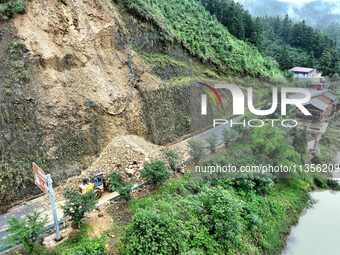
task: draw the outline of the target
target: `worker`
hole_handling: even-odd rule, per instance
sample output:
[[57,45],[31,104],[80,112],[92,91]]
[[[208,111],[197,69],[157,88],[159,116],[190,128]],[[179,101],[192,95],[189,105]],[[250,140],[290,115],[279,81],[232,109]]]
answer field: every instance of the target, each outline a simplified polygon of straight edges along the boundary
[[88,178],[84,178],[82,182],[79,187],[82,194],[85,194],[89,192],[93,192],[95,187],[94,183],[91,183]]

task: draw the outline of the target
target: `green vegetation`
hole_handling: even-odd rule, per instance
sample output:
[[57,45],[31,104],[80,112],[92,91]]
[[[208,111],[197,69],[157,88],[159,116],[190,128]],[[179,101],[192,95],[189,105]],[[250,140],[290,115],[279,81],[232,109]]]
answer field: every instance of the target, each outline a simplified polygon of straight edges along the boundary
[[88,232],[92,230],[88,226],[82,225],[78,233],[76,233],[67,240],[57,247],[56,251],[52,254],[59,255],[102,255],[106,254],[104,245],[105,243],[105,236],[95,239],[88,237]]
[[204,142],[201,141],[196,139],[191,139],[188,143],[189,148],[189,152],[190,156],[194,163],[197,163],[203,159],[206,154],[205,146]]
[[15,14],[19,13],[21,14],[25,12],[26,4],[25,5],[25,0],[0,0],[0,21],[2,20],[6,20],[12,18]]
[[163,152],[162,153],[164,158],[167,162],[170,168],[173,172],[176,172],[179,164],[180,158],[179,153],[178,155],[177,151],[169,149],[165,149],[161,151]]
[[209,145],[209,149],[211,153],[215,153],[216,152],[217,142],[218,140],[216,135],[214,134],[210,135],[206,140],[206,141]]
[[233,35],[242,40],[253,44],[264,54],[274,59],[279,63],[282,70],[287,70],[295,66],[304,66],[317,68],[322,71],[324,75],[332,75],[340,72],[340,53],[336,46],[336,42],[318,30],[314,29],[303,21],[299,22],[292,21],[287,15],[284,17],[270,17],[254,18],[238,3],[233,0],[201,0],[202,4],[211,14],[216,16],[217,20],[223,24]]
[[132,185],[128,183],[125,182],[122,177],[118,172],[113,172],[109,175],[108,180],[108,188],[110,192],[114,192],[116,191],[120,194],[120,198],[125,199],[123,200],[129,201],[131,198],[131,194],[130,194],[132,187]]
[[225,147],[227,147],[232,143],[238,140],[239,138],[239,134],[235,129],[229,128],[231,129],[225,129],[224,134],[224,141]]
[[119,188],[124,185],[124,182],[121,175],[117,172],[113,172],[109,175],[108,180],[108,189],[111,193],[112,192],[118,191]]
[[135,215],[126,232],[123,242],[122,254],[238,254],[275,254],[279,252],[284,242],[284,237],[289,230],[289,226],[295,223],[302,209],[306,206],[308,199],[306,189],[310,188],[310,184],[301,180],[291,180],[284,184],[278,183],[273,186],[267,196],[260,195],[252,192],[240,192],[231,185],[233,180],[222,178],[217,181],[210,182],[196,177],[186,176],[179,179],[173,180],[168,183],[152,196],[133,201],[131,207]]
[[164,162],[160,160],[153,160],[155,161],[148,162],[144,164],[144,167],[141,172],[141,177],[145,179],[146,181],[154,186],[158,186],[164,182],[169,178],[170,174]]
[[95,208],[96,200],[96,194],[93,192],[88,192],[84,194],[82,194],[78,191],[70,188],[65,190],[64,195],[65,200],[65,205],[63,206],[64,214],[65,216],[70,217],[71,220],[74,228],[79,228],[81,223],[81,221],[84,217],[86,213],[94,209]]
[[243,7],[240,3],[229,0],[201,0],[202,5],[212,14],[210,15],[215,15],[218,21],[220,21],[223,25],[227,27],[229,32],[239,39],[245,41],[247,41],[257,46],[261,45],[262,39],[262,28],[257,17],[255,20]]
[[203,63],[210,63],[216,66],[221,72],[242,75],[246,75],[254,77],[270,78],[280,78],[281,74],[275,63],[269,59],[264,57],[253,47],[244,42],[237,39],[230,34],[226,28],[217,21],[214,17],[210,15],[198,1],[190,0],[181,1],[175,0],[168,1],[164,0],[156,1],[148,0],[144,1],[140,0],[121,0],[129,11],[145,20],[150,21],[163,31],[166,31],[170,40],[177,41],[194,56],[198,57]]
[[23,246],[24,250],[30,254],[38,254],[36,250],[38,249],[39,239],[40,236],[43,232],[47,220],[42,218],[40,214],[35,212],[22,219],[15,218],[11,218],[8,222],[9,226],[8,232],[10,233],[9,240],[8,240],[12,245],[20,244]]
[[283,69],[288,69],[294,66],[307,66],[317,68],[322,71],[324,75],[332,75],[340,72],[340,52],[337,50],[335,42],[330,39],[324,34],[317,30],[316,30],[302,22],[295,23],[287,16],[283,18],[275,17],[270,17],[262,18],[261,22],[263,29],[263,43],[261,47],[263,52],[267,55],[271,56],[277,60],[282,68]]
[[[324,176],[306,176],[298,172],[282,178],[278,175],[249,175],[236,177],[219,175],[189,174],[168,182],[157,192],[150,196],[132,201],[130,208],[134,214],[133,220],[129,225],[122,241],[122,254],[269,254],[276,254],[280,252],[284,243],[284,237],[289,231],[290,226],[296,222],[300,213],[308,203],[308,192],[315,187],[330,187]],[[242,137],[239,144],[231,147],[223,153],[211,157],[204,163],[208,166],[217,165],[255,165],[265,161],[271,164],[300,164],[301,160],[298,154],[293,149],[282,130],[267,128],[253,130]],[[266,137],[271,137],[270,141],[264,142]],[[319,183],[324,181],[326,185]]]

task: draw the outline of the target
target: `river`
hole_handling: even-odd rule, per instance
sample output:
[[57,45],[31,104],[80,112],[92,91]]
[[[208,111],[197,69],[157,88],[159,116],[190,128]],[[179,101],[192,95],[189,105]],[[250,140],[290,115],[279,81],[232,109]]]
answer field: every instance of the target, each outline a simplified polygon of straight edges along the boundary
[[298,224],[292,228],[290,235],[288,236],[286,248],[281,255],[335,255],[340,254],[340,192],[326,191],[320,192],[312,192],[311,196],[315,203],[312,207],[307,209],[300,219]]

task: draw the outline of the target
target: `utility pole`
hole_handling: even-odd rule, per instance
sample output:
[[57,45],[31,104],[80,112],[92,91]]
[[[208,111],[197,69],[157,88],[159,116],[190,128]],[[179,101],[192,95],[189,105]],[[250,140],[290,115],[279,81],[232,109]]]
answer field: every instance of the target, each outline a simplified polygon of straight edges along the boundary
[[57,241],[61,240],[61,237],[59,223],[57,213],[56,199],[53,187],[53,182],[50,174],[45,174],[45,173],[37,164],[33,162],[32,165],[32,169],[35,183],[43,193],[48,193],[49,199],[51,205],[53,221],[54,223],[56,235],[55,240]]
[[53,182],[50,174],[47,174],[46,176],[46,180],[48,189],[48,193],[52,211],[53,220],[55,228],[56,235],[55,240],[60,242],[61,238],[59,223],[57,213],[57,209],[55,195],[53,187]]

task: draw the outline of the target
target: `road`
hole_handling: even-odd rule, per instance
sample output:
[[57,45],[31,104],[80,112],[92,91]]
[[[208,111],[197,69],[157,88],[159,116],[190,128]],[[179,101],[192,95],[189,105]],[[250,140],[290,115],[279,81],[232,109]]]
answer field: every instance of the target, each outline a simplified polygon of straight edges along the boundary
[[[13,217],[16,218],[21,218],[35,211],[40,212],[42,216],[47,218],[47,223],[46,228],[53,228],[53,223],[49,201],[47,194],[40,197],[29,201],[25,203],[10,209],[6,214],[0,215],[0,253],[8,248],[8,245],[5,239],[7,238],[8,234],[7,230],[8,226],[7,223],[9,219]],[[104,193],[97,203],[95,207],[99,208],[107,204],[112,200],[118,197],[120,195],[116,192],[111,193]],[[62,221],[63,217],[62,207],[64,204],[64,200],[58,200],[57,203],[57,212],[59,221]],[[138,185],[134,185],[133,189],[138,187]]]
[[[17,218],[21,218],[33,212],[33,211],[37,211],[41,213],[43,217],[47,217],[49,226],[53,225],[52,224],[52,219],[50,211],[51,211],[47,194],[12,208],[5,214],[0,215],[0,252],[4,250],[7,246],[5,240],[8,234],[6,230],[8,227],[7,223],[9,219],[13,217]],[[187,150],[187,142],[191,139],[205,140],[214,134],[217,138],[217,147],[224,144],[224,130],[228,127],[225,125],[221,125],[214,128],[212,128],[199,134],[197,134],[190,138],[177,144],[173,145],[174,149],[177,146],[181,146]],[[62,208],[64,201],[57,200],[58,216],[60,220],[63,216]],[[114,193],[107,193],[110,194],[114,194],[107,197],[101,198],[97,206],[101,204],[106,202],[108,199],[112,199],[119,195]],[[236,117],[235,120],[239,120]]]

